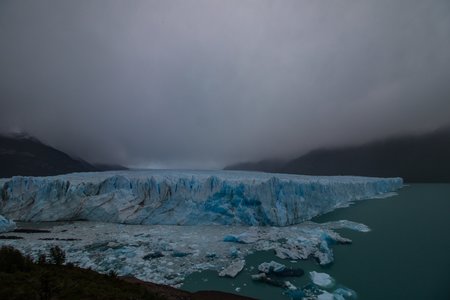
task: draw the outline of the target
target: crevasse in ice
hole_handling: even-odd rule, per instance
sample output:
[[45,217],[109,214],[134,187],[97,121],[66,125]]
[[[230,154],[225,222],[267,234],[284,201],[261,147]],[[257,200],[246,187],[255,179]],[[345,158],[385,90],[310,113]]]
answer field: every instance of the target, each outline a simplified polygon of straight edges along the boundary
[[0,233],[12,231],[15,229],[16,229],[16,225],[14,221],[6,219],[6,218],[0,215]]

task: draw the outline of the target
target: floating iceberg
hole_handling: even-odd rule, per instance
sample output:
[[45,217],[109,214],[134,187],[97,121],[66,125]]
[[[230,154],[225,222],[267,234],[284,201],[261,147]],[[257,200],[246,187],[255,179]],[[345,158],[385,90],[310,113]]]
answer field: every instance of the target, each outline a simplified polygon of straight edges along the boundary
[[12,231],[16,229],[16,225],[14,221],[6,219],[6,218],[0,215],[0,233]]
[[282,264],[273,261],[269,262],[267,262],[261,263],[258,267],[258,271],[264,273],[268,275],[274,275],[280,277],[299,277],[303,275],[304,273],[303,269],[299,268],[289,268]]
[[342,286],[338,288],[332,293],[335,295],[335,298],[338,298],[339,295],[341,299],[357,299],[357,293],[353,290]]
[[299,289],[289,281],[285,281],[284,283],[286,288],[291,291],[296,291]]
[[92,173],[78,173],[49,177],[16,177],[0,180],[0,213],[9,218],[20,221],[42,221],[83,220],[133,224],[202,225],[220,224],[225,225],[260,225],[283,226],[296,224],[339,207],[346,206],[353,201],[380,196],[394,191],[402,186],[402,178],[372,178],[343,176],[321,177],[251,172],[223,171],[192,171],[147,170],[143,171],[123,171]]
[[333,294],[329,293],[325,291],[323,293],[317,296],[317,300],[336,300]]
[[285,265],[278,263],[274,261],[269,262],[271,263],[266,262],[262,263],[258,266],[258,269],[259,271],[267,274],[274,273],[282,272],[286,267]]
[[224,277],[229,277],[233,278],[235,277],[241,272],[245,265],[245,260],[239,260],[232,262],[230,265],[220,272],[219,271],[219,276]]
[[325,273],[320,273],[315,271],[311,271],[313,272],[310,272],[310,275],[312,282],[318,286],[325,288],[328,288],[333,286],[334,284],[334,279],[329,275]]

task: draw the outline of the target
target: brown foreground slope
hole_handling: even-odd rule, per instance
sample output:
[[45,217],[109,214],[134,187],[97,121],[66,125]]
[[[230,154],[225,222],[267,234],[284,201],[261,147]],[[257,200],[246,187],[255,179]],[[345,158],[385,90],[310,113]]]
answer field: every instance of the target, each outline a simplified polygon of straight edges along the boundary
[[204,300],[208,299],[223,300],[250,300],[251,298],[214,291],[205,291],[192,293],[167,286],[146,282],[131,277],[117,277],[114,273],[108,274],[101,274],[89,269],[82,269],[71,264],[63,265],[65,254],[57,251],[50,259],[42,255],[37,262],[28,257],[23,256],[21,252],[9,246],[1,246],[0,251],[0,299],[5,300],[25,299],[29,300],[38,299],[42,300],[65,299],[100,299],[110,300],[115,299],[120,300],[124,299],[143,300]]

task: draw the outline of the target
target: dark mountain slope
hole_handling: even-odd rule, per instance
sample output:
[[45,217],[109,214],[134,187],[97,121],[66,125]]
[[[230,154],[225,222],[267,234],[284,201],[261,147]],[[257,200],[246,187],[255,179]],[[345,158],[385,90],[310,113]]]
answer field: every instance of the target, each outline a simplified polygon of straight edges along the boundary
[[276,172],[311,175],[351,175],[385,177],[402,177],[407,182],[450,182],[450,128],[444,128],[427,134],[412,136],[397,137],[358,146],[324,149],[315,150],[285,164],[281,164],[268,169],[265,164],[243,164],[231,166],[232,169],[243,169],[248,170],[250,165],[251,170],[262,170],[270,172]]
[[[80,159],[75,159],[63,152],[44,144],[35,138],[24,135],[8,136],[4,136],[0,135],[0,178],[10,177],[18,175],[27,176],[46,176],[62,174],[74,172],[80,172],[101,171],[110,169],[110,166],[94,165]],[[112,169],[122,169],[124,167],[116,166]]]

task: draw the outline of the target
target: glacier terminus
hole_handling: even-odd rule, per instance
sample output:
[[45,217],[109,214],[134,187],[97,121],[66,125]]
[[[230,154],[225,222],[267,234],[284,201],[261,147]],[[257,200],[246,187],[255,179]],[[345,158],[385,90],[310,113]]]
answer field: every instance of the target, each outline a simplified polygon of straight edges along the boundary
[[377,197],[392,192],[401,187],[403,183],[401,178],[371,178],[346,176],[320,177],[252,172],[221,171],[144,170],[146,171],[125,171],[90,173],[78,173],[49,177],[13,177],[9,179],[0,179],[0,214],[16,221],[57,221],[80,220],[133,224],[188,225],[257,225],[284,226],[297,224],[340,207],[347,206],[353,201]]

